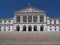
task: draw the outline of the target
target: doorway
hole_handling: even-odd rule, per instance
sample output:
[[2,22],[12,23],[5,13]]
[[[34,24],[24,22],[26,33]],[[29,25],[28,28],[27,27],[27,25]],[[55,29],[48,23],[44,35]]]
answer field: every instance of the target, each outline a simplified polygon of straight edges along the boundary
[[37,31],[37,26],[35,24],[34,29],[34,31]]
[[23,31],[26,31],[26,26],[24,24],[23,29]]
[[30,26],[28,26],[28,31],[32,31],[32,27]]
[[20,27],[19,24],[16,28],[16,31],[20,31]]
[[40,31],[44,31],[44,29],[43,25],[41,26],[40,27]]

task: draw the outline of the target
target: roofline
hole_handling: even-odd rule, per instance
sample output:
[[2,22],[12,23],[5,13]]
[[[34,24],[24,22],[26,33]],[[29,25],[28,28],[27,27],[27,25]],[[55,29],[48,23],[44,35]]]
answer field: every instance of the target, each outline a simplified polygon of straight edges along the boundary
[[46,18],[49,20],[60,20],[60,18]]
[[46,12],[47,11],[37,8],[36,8],[32,6],[28,6],[28,7],[23,8],[19,10],[15,11],[15,13],[18,11],[25,10],[23,9],[30,8],[34,8],[39,10],[40,11]]
[[0,20],[13,20],[13,18],[0,18]]

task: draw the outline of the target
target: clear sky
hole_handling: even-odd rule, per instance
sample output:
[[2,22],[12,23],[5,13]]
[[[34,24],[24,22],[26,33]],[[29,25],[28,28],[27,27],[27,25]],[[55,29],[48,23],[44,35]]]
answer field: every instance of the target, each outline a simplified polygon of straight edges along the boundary
[[54,18],[60,18],[60,0],[0,0],[0,17],[3,18],[10,18],[14,17],[14,11],[19,10],[23,8],[28,6],[29,2],[31,5],[31,6],[41,9],[47,11],[47,16]]

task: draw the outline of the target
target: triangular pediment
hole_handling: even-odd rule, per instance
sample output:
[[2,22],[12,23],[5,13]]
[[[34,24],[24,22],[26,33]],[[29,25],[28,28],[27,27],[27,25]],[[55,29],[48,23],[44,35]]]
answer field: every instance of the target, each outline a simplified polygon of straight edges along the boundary
[[32,7],[27,7],[21,10],[15,12],[43,12],[45,11]]

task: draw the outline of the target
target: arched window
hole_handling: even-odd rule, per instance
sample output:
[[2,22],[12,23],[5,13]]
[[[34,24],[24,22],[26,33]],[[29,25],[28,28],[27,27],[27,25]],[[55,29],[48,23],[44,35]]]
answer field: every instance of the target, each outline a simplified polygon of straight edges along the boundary
[[34,31],[37,31],[37,26],[35,24],[34,29]]
[[30,26],[28,26],[28,31],[32,31],[32,27]]
[[23,31],[26,31],[26,26],[24,24],[23,29]]
[[20,31],[20,27],[19,24],[16,28],[16,31]]

